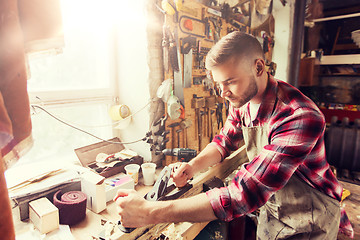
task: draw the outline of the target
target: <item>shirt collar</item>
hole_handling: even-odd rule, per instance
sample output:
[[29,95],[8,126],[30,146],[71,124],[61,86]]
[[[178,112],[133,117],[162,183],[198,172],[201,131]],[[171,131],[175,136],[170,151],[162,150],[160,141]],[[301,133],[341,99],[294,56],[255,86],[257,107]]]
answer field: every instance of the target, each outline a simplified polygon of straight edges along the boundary
[[277,100],[277,95],[278,83],[269,73],[268,75],[268,79],[267,86],[264,93],[258,113],[257,118],[260,122],[262,122],[270,118],[275,108],[275,107]]

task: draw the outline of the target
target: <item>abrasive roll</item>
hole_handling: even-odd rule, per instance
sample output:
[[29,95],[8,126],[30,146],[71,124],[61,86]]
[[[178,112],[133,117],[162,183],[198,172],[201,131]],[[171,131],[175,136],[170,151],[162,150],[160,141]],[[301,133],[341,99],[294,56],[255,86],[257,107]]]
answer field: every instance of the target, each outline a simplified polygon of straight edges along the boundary
[[55,193],[53,198],[53,202],[55,206],[59,209],[60,224],[71,225],[77,224],[85,218],[86,214],[86,204],[87,198],[86,194],[80,191],[71,191],[61,194],[61,189]]

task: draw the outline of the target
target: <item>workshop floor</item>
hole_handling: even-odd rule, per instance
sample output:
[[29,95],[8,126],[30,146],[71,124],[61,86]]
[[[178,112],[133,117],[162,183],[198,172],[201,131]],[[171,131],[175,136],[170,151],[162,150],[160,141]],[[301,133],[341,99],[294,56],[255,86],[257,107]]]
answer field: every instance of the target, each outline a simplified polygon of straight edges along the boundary
[[[345,209],[354,229],[355,234],[353,239],[360,239],[360,189],[360,185],[358,185],[342,181],[341,182],[341,183],[344,189],[346,189],[350,191],[350,195],[343,201],[343,206]],[[350,239],[350,238],[342,236],[338,236],[338,240],[346,240]]]

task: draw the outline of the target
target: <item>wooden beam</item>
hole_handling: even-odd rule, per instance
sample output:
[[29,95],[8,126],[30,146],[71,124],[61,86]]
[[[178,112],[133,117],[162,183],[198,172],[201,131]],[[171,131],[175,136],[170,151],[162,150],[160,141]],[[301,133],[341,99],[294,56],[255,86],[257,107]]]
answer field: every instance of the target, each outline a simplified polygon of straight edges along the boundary
[[337,30],[336,37],[335,38],[331,52],[331,55],[333,55],[335,50],[335,46],[336,47],[339,36],[341,29],[340,25]]
[[349,18],[358,17],[360,16],[360,13],[352,13],[354,14],[349,14],[337,16],[335,16],[323,18],[314,19],[313,22],[317,23],[318,22],[330,21],[334,20],[343,19]]

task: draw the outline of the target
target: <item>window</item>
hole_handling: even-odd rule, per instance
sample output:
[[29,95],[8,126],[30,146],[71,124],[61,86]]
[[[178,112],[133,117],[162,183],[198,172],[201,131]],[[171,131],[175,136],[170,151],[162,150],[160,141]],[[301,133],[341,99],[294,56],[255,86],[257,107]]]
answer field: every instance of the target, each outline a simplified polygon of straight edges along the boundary
[[[29,57],[30,78],[28,82],[29,97],[32,104],[38,104],[57,117],[69,123],[103,139],[109,139],[113,137],[113,126],[108,111],[117,95],[117,88],[114,59],[119,57],[117,51],[115,36],[121,34],[114,32],[129,27],[129,14],[133,11],[140,11],[138,7],[143,6],[144,1],[121,1],[111,0],[107,1],[95,0],[90,1],[86,0],[61,0],[65,45],[62,53],[54,55],[42,55],[36,54]],[[73,149],[80,147],[100,141],[100,140],[65,125],[38,108],[33,108],[32,117],[34,145],[29,152],[20,159],[18,165],[38,161],[60,161],[71,162],[78,161]],[[127,25],[121,28],[120,24]]]
[[111,61],[113,57],[113,45],[112,40],[114,20],[110,14],[106,14],[109,10],[110,6],[102,3],[100,0],[90,1],[79,0],[75,1],[65,0],[61,0],[65,46],[62,53],[56,55],[40,56],[29,56],[30,76],[28,83],[28,89],[32,98],[31,100],[35,102],[34,95],[40,97],[43,101],[65,99],[113,95],[115,93],[110,91],[113,87],[111,72]]

